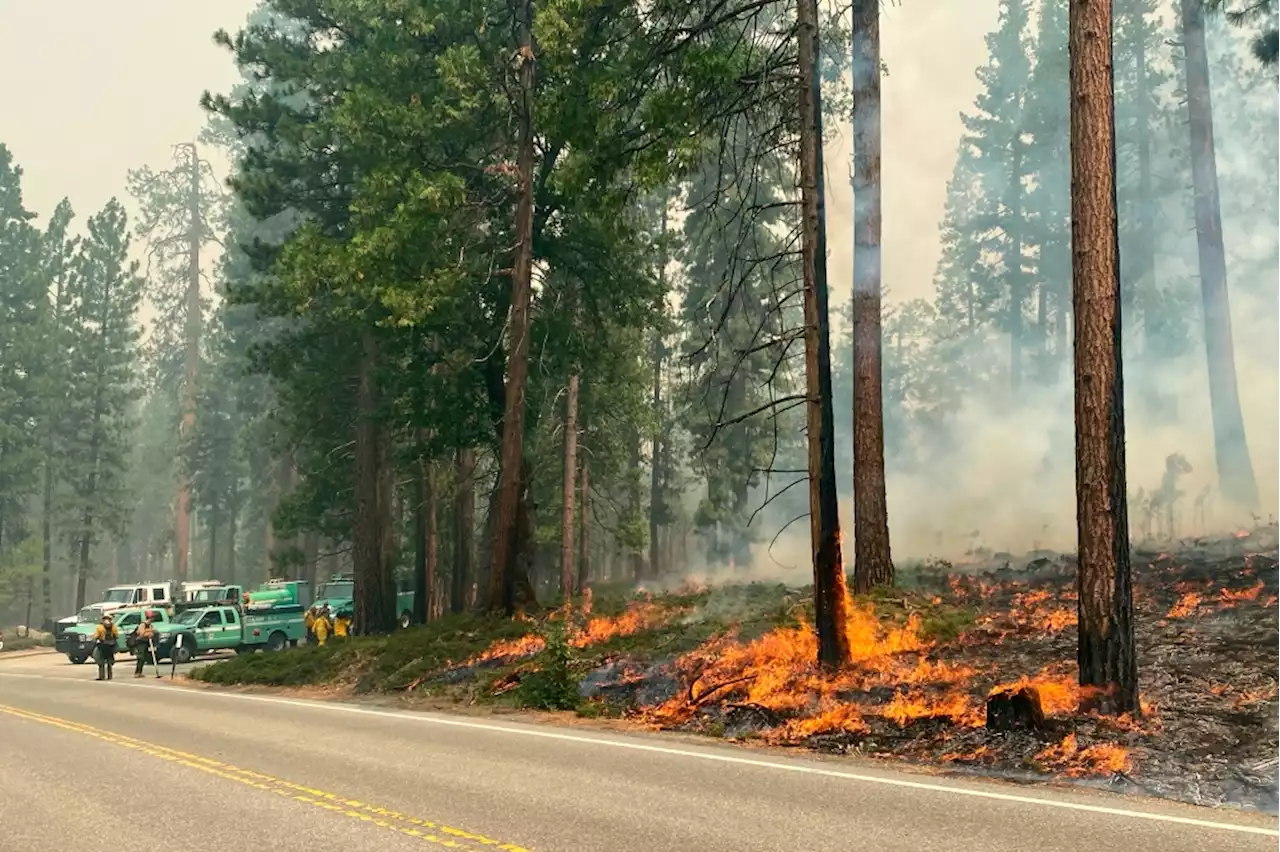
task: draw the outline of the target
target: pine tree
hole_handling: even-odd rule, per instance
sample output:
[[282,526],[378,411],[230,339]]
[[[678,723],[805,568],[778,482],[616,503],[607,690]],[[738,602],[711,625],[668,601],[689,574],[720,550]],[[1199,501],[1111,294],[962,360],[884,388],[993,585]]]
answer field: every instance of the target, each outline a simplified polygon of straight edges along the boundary
[[[987,282],[1004,305],[1004,327],[1010,339],[1009,372],[1011,390],[1016,395],[1020,389],[1025,371],[1025,349],[1030,336],[1025,328],[1028,297],[1028,279],[1024,266],[1024,239],[1026,195],[1025,180],[1029,167],[1025,136],[1028,104],[1027,82],[1031,71],[1028,40],[1029,4],[1026,0],[1001,0],[998,28],[987,36],[989,63],[976,73],[983,87],[975,102],[974,113],[961,115],[966,131],[964,142],[972,151],[972,162],[977,171],[978,207],[968,224],[983,253],[1000,257],[998,270]],[[1043,327],[1036,331],[1043,340]]]
[[85,604],[86,583],[94,571],[89,559],[93,546],[107,533],[120,533],[127,518],[129,504],[125,479],[133,429],[131,418],[134,403],[141,397],[137,366],[139,333],[137,318],[143,287],[136,261],[130,261],[126,213],[115,198],[87,221],[88,236],[79,247],[69,281],[68,323],[71,336],[69,413],[62,424],[66,449],[64,476],[71,489],[65,508],[70,518],[68,532],[78,551],[75,600],[77,610]]
[[1034,49],[1035,61],[1029,80],[1025,128],[1028,136],[1027,173],[1035,183],[1026,200],[1025,243],[1029,254],[1035,254],[1035,285],[1037,289],[1037,323],[1044,356],[1040,372],[1042,380],[1055,381],[1069,360],[1070,346],[1067,330],[1071,299],[1070,294],[1071,262],[1067,22],[1067,3],[1043,3],[1041,7]]
[[40,272],[40,233],[31,222],[36,215],[24,208],[21,185],[22,171],[4,145],[0,145],[0,551],[23,540],[28,533],[25,512],[28,498],[37,487],[41,462],[39,376],[45,349],[39,336],[31,331],[42,327],[49,307]]

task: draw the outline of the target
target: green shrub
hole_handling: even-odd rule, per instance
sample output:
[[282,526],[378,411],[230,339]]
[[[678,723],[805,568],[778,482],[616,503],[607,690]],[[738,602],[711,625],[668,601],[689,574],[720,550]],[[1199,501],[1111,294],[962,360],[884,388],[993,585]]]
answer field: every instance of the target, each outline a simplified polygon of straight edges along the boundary
[[542,633],[546,646],[539,656],[540,668],[522,677],[517,697],[522,706],[547,710],[571,710],[576,708],[580,701],[577,679],[572,672],[573,650],[568,643],[565,627],[561,622],[544,622]]

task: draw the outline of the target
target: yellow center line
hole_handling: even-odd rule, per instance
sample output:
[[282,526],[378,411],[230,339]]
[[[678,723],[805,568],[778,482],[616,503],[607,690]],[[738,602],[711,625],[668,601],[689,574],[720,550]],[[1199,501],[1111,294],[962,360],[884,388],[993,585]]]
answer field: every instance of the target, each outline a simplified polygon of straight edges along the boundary
[[482,848],[507,852],[532,852],[524,847],[505,843],[472,832],[376,806],[358,800],[280,779],[252,770],[240,768],[224,762],[162,746],[75,722],[1,704],[0,713],[82,734],[290,799],[436,845],[454,849],[471,849]]

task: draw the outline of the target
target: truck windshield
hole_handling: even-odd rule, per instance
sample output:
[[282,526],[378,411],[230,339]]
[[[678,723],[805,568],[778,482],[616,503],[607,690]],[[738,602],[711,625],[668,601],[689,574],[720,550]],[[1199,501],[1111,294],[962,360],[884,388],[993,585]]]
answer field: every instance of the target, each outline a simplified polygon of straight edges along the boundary
[[130,603],[132,600],[134,589],[130,587],[128,588],[117,588],[109,589],[104,593],[103,601],[111,603]]
[[190,600],[197,602],[214,602],[230,598],[228,590],[222,587],[216,587],[197,590]]
[[78,614],[77,619],[77,623],[92,623],[100,620],[102,612],[100,608],[90,607],[81,610]]
[[196,623],[206,610],[188,610],[177,617],[174,621],[175,624],[182,625],[188,625]]
[[346,581],[340,582],[331,582],[324,585],[321,596],[324,599],[346,599],[354,597],[354,582]]

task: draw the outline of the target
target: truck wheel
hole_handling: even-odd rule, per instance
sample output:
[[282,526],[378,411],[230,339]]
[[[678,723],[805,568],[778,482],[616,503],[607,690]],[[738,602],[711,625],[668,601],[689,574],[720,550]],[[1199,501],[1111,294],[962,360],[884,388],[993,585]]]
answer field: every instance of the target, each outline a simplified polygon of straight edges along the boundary
[[279,652],[286,649],[288,642],[287,637],[282,631],[274,631],[269,637],[267,644],[267,650],[270,652]]
[[239,656],[247,655],[254,653],[254,648],[247,646],[240,646],[235,649],[235,653]]
[[190,662],[194,655],[190,646],[184,643],[183,645],[174,647],[170,654],[171,661],[175,664],[184,664]]
[[399,625],[401,629],[408,629],[412,624],[412,614],[408,611],[403,611],[399,617]]
[[71,663],[77,665],[82,665],[87,661],[87,657],[79,656],[68,654],[68,658]]

